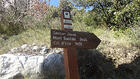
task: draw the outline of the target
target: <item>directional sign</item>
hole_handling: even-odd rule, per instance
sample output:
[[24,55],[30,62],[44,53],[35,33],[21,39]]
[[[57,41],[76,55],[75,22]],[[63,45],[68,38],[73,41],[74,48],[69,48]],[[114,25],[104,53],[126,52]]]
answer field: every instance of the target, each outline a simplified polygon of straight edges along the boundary
[[[51,33],[52,39],[51,41],[52,45],[50,46],[55,47],[59,47],[59,46],[64,48],[64,62],[66,75],[66,79],[80,79],[80,77],[78,67],[76,52],[76,48],[68,47],[70,43],[70,45],[72,44],[67,41],[69,41],[68,38],[67,38],[63,36],[75,37],[73,33],[73,35],[67,32],[62,32],[61,30],[61,32],[57,30],[52,30]],[[61,17],[61,24],[62,30],[69,31],[67,30],[71,31],[70,30],[72,31],[72,20],[71,15],[69,10],[62,10]],[[74,39],[70,39],[73,40],[74,42]],[[63,41],[64,40],[66,41]],[[67,47],[69,48],[66,48]]]
[[92,33],[84,32],[70,31],[60,30],[56,30],[52,29],[51,32],[51,47],[54,48],[81,48],[94,49],[98,46],[101,41],[97,36]]
[[51,32],[51,47],[54,48],[64,48],[64,62],[66,75],[66,79],[80,79],[80,77],[78,67],[76,52],[76,49],[79,48],[95,49],[99,44],[101,41],[97,36],[92,33],[84,32],[82,32],[72,31],[72,19],[70,13],[70,11],[66,10],[62,10],[61,18],[61,22],[62,30],[56,30],[52,29]]

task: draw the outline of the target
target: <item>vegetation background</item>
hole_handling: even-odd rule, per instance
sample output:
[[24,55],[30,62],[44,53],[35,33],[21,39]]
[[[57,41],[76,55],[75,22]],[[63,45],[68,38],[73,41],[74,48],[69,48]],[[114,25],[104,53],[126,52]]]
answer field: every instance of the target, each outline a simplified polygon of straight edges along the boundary
[[[140,79],[139,72],[140,74],[140,69],[138,66],[140,65],[139,61],[140,51],[140,0],[60,0],[58,6],[53,6],[49,4],[50,0],[46,2],[47,1],[33,0],[30,4],[21,0],[19,0],[19,3],[14,2],[15,6],[14,4],[9,2],[9,6],[7,8],[3,5],[5,1],[6,0],[0,0],[0,54],[6,53],[7,52],[12,48],[20,46],[23,44],[30,44],[35,43],[39,45],[45,45],[50,46],[50,29],[61,29],[60,26],[60,16],[61,10],[67,6],[69,6],[73,19],[73,29],[76,31],[82,31],[94,33],[99,37],[102,41],[100,45],[97,49],[104,58],[106,60],[106,59],[110,59],[109,61],[112,62],[113,68],[107,68],[111,70],[109,71],[103,69],[101,69],[107,72],[104,72],[104,78],[113,79]],[[100,58],[96,61],[99,62],[102,68],[108,61],[103,62],[103,59],[100,63]],[[128,65],[121,67],[119,67],[125,64],[129,64]],[[119,72],[113,69],[117,69],[121,70]],[[126,66],[130,65],[130,67]],[[85,79],[84,76],[83,79]],[[89,10],[86,9],[91,9]]]

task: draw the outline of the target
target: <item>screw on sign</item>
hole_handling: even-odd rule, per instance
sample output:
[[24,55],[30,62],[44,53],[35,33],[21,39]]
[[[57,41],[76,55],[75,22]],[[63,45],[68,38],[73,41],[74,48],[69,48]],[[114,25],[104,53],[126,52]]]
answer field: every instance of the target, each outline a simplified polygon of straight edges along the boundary
[[78,68],[77,59],[76,52],[76,48],[80,48],[93,49],[97,48],[97,47],[100,43],[101,41],[97,36],[92,33],[84,32],[72,31],[72,20],[71,18],[70,11],[67,10],[63,10],[61,16],[61,20],[62,30],[56,30],[52,29],[51,32],[51,47],[54,48],[64,48],[64,60],[66,75],[66,79],[80,79]]

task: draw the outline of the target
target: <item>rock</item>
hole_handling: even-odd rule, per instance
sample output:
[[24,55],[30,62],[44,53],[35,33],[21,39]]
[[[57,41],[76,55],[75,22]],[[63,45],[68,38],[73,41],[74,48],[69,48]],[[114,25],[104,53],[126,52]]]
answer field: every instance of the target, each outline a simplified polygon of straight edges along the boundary
[[20,73],[16,74],[15,77],[14,75],[12,79],[24,79],[24,76]]
[[32,46],[36,46],[36,43],[33,43]]
[[25,44],[20,47],[23,49],[27,48],[27,46],[29,45]]
[[[3,77],[0,78],[2,79],[24,79],[24,76],[20,73],[19,72],[15,73],[9,74]],[[11,75],[12,75],[12,76],[11,77]]]
[[[51,75],[55,74],[51,72],[57,72],[57,75],[60,76],[64,76],[64,58],[62,54],[53,53],[49,53],[45,56],[41,55],[31,55],[15,54],[6,54],[0,55],[0,79],[12,79],[10,78],[17,79],[24,79],[24,77],[30,77],[27,79],[31,79],[33,76],[37,76],[36,79],[45,78],[43,77],[47,78],[50,74]],[[45,73],[50,73],[46,75]],[[35,79],[34,77],[33,79]]]
[[44,47],[41,47],[40,53],[44,55],[48,53],[49,52],[49,48],[45,47],[47,46],[42,46]]
[[57,53],[62,53],[64,51],[61,49],[51,49],[50,52]]
[[3,40],[7,40],[9,38],[7,36],[3,36],[1,37]]
[[35,51],[37,51],[39,47],[37,46],[33,46],[32,50]]
[[19,49],[17,48],[13,48],[9,51],[14,52]]
[[[55,72],[61,74],[59,75],[64,75],[64,73],[65,73],[63,69],[64,69],[64,61],[63,63],[64,59],[62,54],[50,54],[52,53],[48,54],[47,58],[44,60],[43,69],[44,67],[43,71],[44,69],[44,72],[48,72],[55,71]],[[63,66],[62,67],[62,65],[63,65]]]
[[[50,52],[51,49],[47,48],[48,47],[44,45],[40,46],[35,44],[34,42],[33,44],[29,45],[30,44],[25,44],[19,47],[15,48],[13,48],[9,51],[7,52],[11,54],[12,53],[20,53],[21,52],[23,54],[40,54],[45,55]],[[60,53],[60,50],[56,51],[57,50],[52,49],[51,53],[57,53],[59,51]],[[52,52],[53,51],[55,52]],[[62,52],[62,51],[61,50],[61,52]]]

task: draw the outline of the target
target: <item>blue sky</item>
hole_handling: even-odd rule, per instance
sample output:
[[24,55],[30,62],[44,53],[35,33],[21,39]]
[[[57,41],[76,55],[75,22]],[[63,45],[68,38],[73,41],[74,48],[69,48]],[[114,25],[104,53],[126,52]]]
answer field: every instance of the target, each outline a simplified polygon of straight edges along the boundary
[[[54,6],[58,6],[59,4],[59,0],[50,0],[50,3],[49,4]],[[94,7],[90,7],[85,10],[87,11],[94,9],[92,8]],[[47,2],[49,1],[47,0],[46,0]],[[80,9],[79,7],[78,9]]]
[[[59,0],[50,0],[50,4],[49,2],[50,5],[58,6],[59,2]],[[48,3],[48,0],[47,1]]]

